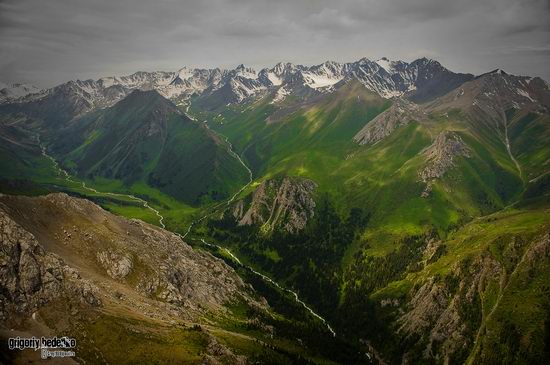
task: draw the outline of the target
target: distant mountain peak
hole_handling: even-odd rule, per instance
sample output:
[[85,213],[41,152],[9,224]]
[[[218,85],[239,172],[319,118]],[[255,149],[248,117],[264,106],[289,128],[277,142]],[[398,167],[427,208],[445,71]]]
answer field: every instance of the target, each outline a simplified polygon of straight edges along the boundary
[[234,69],[235,76],[238,76],[250,79],[255,79],[259,76],[258,75],[255,69],[247,67],[243,64],[241,64]]
[[184,65],[177,73],[177,77],[183,81],[183,80],[187,80],[189,78],[193,76],[193,70],[185,66]]
[[31,94],[39,93],[42,90],[33,85],[22,83],[15,83],[9,84],[0,82],[0,102],[11,101],[19,99]]
[[476,78],[481,78],[489,76],[514,76],[507,73],[503,70],[499,68],[498,68],[491,71],[476,76]]
[[390,61],[387,57],[383,57],[374,62],[376,63],[387,72],[391,74],[394,70],[394,65],[398,62],[394,61]]
[[498,68],[494,70],[489,72],[489,74],[508,75],[508,73],[507,73],[503,70],[499,68]]
[[439,64],[439,62],[431,58],[426,57],[423,57],[419,58],[412,62],[426,63],[425,64],[431,63],[435,63]]
[[157,90],[151,89],[137,89],[130,92],[127,96],[113,106],[119,108],[134,108],[141,105],[146,106],[147,104],[149,112],[153,113],[170,114],[168,113],[182,114],[180,110],[169,100],[160,94]]

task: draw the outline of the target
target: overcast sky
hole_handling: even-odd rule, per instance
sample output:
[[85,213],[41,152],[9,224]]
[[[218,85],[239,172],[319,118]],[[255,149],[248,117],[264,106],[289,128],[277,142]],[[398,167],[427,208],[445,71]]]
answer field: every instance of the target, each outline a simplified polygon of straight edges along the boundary
[[284,61],[306,64],[317,64],[327,60],[346,62],[366,57],[374,60],[383,56],[409,61],[424,56],[436,59],[452,70],[477,74],[497,68],[516,74],[540,76],[550,81],[550,0],[227,0],[0,0],[0,82],[29,82],[45,88],[72,79],[127,74],[140,70],[175,70],[188,66],[234,68],[240,63],[259,68]]

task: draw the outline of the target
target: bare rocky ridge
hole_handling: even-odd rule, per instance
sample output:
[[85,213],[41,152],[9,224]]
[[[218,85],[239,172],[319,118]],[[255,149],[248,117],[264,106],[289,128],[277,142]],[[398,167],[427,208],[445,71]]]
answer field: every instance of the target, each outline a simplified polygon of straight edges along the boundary
[[431,145],[423,151],[426,161],[425,167],[419,172],[419,176],[422,181],[427,184],[427,188],[422,194],[422,196],[427,196],[431,189],[431,183],[433,180],[441,178],[446,172],[454,166],[454,161],[457,156],[467,157],[471,157],[471,152],[468,146],[463,141],[459,135],[452,131],[444,131],[439,134]]
[[419,121],[423,119],[425,115],[420,106],[404,99],[397,99],[388,109],[380,114],[362,128],[354,137],[354,141],[362,145],[374,144],[387,137],[396,129],[409,123],[414,120]]
[[315,202],[311,196],[317,184],[310,180],[287,176],[287,177],[273,179],[262,182],[252,194],[248,202],[242,199],[234,205],[232,209],[232,213],[239,225],[263,225],[272,230],[276,227],[281,228],[291,233],[295,233],[303,229],[306,225],[309,219],[314,216]]
[[415,104],[403,98],[395,99],[391,107],[364,126],[354,137],[354,141],[362,145],[373,144],[387,137],[396,129],[401,126],[406,125],[412,120],[423,122],[430,115],[444,115],[448,117],[448,111],[459,110],[467,114],[469,120],[481,123],[502,133],[505,128],[507,111],[512,109],[541,114],[548,114],[550,107],[550,89],[547,83],[542,79],[522,76],[509,75],[500,70],[496,70],[465,82],[441,96],[423,104]]
[[488,123],[494,123],[498,126],[502,121],[505,111],[512,108],[519,110],[524,109],[539,113],[548,113],[550,109],[550,90],[548,85],[543,79],[523,76],[510,75],[500,70],[496,70],[478,77],[465,83],[456,89],[426,105],[427,109],[434,112],[439,112],[454,109],[461,109],[476,120]]

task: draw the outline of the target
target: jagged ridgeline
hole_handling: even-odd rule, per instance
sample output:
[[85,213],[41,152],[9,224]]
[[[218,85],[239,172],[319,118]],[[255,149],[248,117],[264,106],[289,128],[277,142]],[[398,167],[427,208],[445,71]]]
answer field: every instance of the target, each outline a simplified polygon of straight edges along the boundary
[[[510,75],[499,69],[479,76],[451,72],[436,61],[424,58],[409,62],[365,59],[348,63],[327,62],[313,67],[283,63],[258,71],[241,65],[233,70],[184,68],[177,72],[139,72],[128,76],[69,82],[41,92],[27,86],[4,90],[0,111],[0,156],[2,192],[35,194],[58,189],[90,196],[112,211],[155,222],[138,207],[100,197],[63,180],[40,150],[38,143],[70,173],[98,190],[130,194],[144,198],[163,215],[168,229],[184,234],[192,242],[206,242],[230,249],[221,255],[235,265],[233,257],[291,289],[327,321],[339,336],[324,345],[322,356],[344,364],[360,360],[348,354],[369,353],[359,359],[366,363],[369,356],[381,362],[441,364],[549,363],[550,193],[550,92],[548,83],[540,78]],[[284,324],[296,324],[298,318],[278,291],[246,269],[240,273],[265,295],[270,305],[281,309]],[[98,263],[123,262],[117,254],[101,253]],[[337,347],[345,356],[336,358],[326,355]],[[293,339],[296,332],[283,326],[282,333]],[[115,265],[113,275],[128,265]]]

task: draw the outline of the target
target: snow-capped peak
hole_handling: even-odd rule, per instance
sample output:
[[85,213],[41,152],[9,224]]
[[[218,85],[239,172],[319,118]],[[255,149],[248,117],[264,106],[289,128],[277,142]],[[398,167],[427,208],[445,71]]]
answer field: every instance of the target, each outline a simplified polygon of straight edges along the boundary
[[192,77],[194,73],[192,69],[189,68],[184,66],[184,67],[180,69],[177,73],[177,77],[181,80],[184,81]]
[[280,62],[276,64],[271,71],[276,75],[279,76],[281,76],[285,71],[294,69],[295,68],[293,64],[288,62],[284,63],[282,62]]
[[250,79],[255,79],[258,77],[257,73],[254,69],[245,67],[244,64],[240,64],[235,70],[236,72],[236,76],[238,76]]
[[391,61],[387,58],[386,57],[382,57],[382,58],[376,61],[375,62],[388,73],[392,73],[394,68],[394,63],[396,62]]

